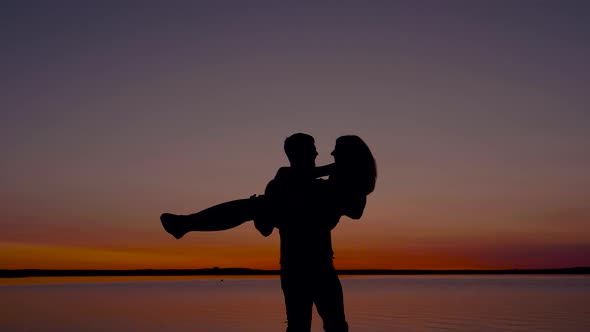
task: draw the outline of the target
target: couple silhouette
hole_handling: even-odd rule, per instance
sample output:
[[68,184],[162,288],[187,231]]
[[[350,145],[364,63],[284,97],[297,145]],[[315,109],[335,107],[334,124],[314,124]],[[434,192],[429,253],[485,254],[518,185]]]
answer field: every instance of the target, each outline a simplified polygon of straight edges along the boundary
[[[317,154],[314,137],[303,133],[295,133],[284,141],[284,149],[290,163],[290,167],[281,167],[274,178],[268,184],[263,195],[254,195],[249,198],[223,203],[190,215],[162,214],[160,219],[165,230],[178,239],[191,231],[219,231],[236,227],[247,221],[253,221],[256,228],[263,236],[269,236],[275,228],[279,230],[280,240],[281,287],[283,291],[287,316],[287,332],[309,332],[311,328],[312,308],[314,303],[326,332],[348,332],[348,325],[345,318],[342,287],[333,264],[333,253],[331,241],[331,231],[338,223],[342,215],[357,220],[361,218],[366,204],[366,197],[374,190],[377,174],[375,161],[369,148],[360,137],[352,135],[338,137],[332,154],[335,163],[319,167],[315,165]],[[321,178],[329,175],[327,181]]]

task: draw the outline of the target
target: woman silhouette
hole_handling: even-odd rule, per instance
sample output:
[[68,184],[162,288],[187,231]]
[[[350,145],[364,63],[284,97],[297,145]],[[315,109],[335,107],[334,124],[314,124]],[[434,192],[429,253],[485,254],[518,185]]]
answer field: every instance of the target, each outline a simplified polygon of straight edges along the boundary
[[[340,216],[344,215],[354,219],[360,219],[363,213],[366,202],[366,196],[374,190],[377,176],[376,165],[374,158],[369,148],[361,138],[355,135],[340,136],[336,141],[336,145],[332,153],[335,163],[307,170],[302,167],[294,167],[294,158],[289,155],[297,153],[304,154],[299,151],[310,150],[309,141],[316,156],[313,137],[298,132],[285,140],[285,150],[291,162],[292,167],[281,167],[277,173],[275,180],[285,178],[317,178],[329,175],[327,185],[323,187],[321,196],[325,198],[325,204],[339,212]],[[177,215],[169,213],[163,213],[160,218],[162,224],[165,230],[177,239],[183,237],[189,231],[221,231],[237,227],[247,221],[258,219],[267,219],[277,208],[272,206],[271,202],[277,203],[277,199],[271,199],[267,189],[266,195],[254,195],[249,198],[236,200],[222,203],[190,215]],[[273,226],[264,221],[255,225],[264,236],[268,236],[272,231]]]

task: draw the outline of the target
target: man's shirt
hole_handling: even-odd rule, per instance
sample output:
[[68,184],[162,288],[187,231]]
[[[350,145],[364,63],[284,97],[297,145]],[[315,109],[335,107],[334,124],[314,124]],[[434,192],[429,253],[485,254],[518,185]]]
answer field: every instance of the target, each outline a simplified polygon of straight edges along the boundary
[[319,264],[331,263],[333,254],[330,231],[336,224],[340,216],[329,181],[314,178],[311,170],[307,171],[288,168],[280,168],[274,179],[270,181],[265,190],[266,203],[261,216],[256,220],[257,228],[275,227],[279,230],[281,242],[281,266],[309,266]]

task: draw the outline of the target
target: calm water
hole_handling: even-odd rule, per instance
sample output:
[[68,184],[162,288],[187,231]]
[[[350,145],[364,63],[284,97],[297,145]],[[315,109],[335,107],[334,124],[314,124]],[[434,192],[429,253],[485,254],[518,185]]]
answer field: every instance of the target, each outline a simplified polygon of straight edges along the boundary
[[[0,331],[137,331],[270,332],[285,331],[285,317],[279,280],[275,278],[236,278],[223,280],[217,279],[125,281],[8,285],[0,285]],[[342,279],[347,316],[352,332],[410,331],[590,331],[590,276],[395,276],[391,277],[350,277]],[[322,331],[318,315],[314,312],[313,331]]]

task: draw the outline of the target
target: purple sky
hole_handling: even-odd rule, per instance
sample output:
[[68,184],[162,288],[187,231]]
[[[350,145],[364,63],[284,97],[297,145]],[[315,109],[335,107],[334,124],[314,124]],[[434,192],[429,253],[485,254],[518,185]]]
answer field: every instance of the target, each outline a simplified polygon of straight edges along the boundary
[[[12,254],[8,267],[35,266],[52,260],[41,248],[30,262],[19,248],[55,247],[130,250],[152,248],[156,253],[170,241],[159,227],[157,216],[164,211],[187,213],[227,200],[261,192],[278,167],[286,164],[281,141],[293,132],[306,132],[316,137],[320,164],[331,162],[330,152],[337,136],[359,134],[372,148],[380,168],[377,189],[370,197],[363,226],[343,225],[335,235],[335,248],[356,266],[346,253],[373,245],[383,266],[406,267],[396,257],[421,250],[436,252],[484,267],[542,267],[590,265],[590,93],[590,6],[584,1],[477,1],[334,2],[318,5],[313,2],[228,2],[218,1],[174,2],[126,7],[107,2],[93,5],[61,1],[39,2],[17,8],[1,5],[0,92],[0,228],[0,262]],[[198,247],[200,243],[224,243],[237,249],[277,246],[239,233],[195,236],[196,241],[173,245]],[[129,243],[96,235],[120,229],[138,236]],[[277,260],[271,253],[257,260]]]

